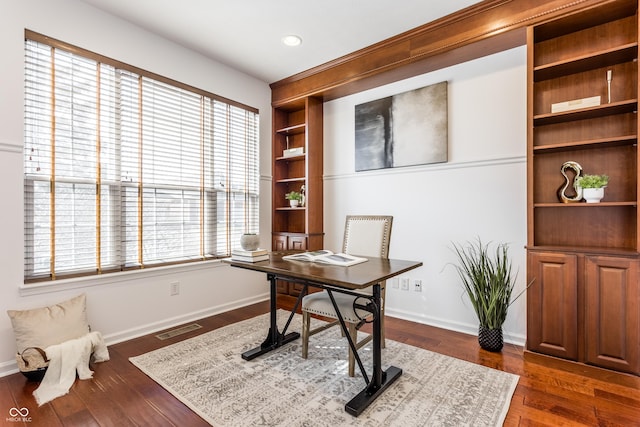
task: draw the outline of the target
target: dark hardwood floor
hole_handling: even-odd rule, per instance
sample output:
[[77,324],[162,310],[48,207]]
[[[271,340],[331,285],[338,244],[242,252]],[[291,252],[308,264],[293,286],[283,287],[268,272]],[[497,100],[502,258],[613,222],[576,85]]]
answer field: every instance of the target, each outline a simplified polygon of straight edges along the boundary
[[[522,348],[507,344],[501,353],[490,353],[479,349],[476,337],[393,318],[386,317],[386,338],[520,375],[520,379],[505,422],[507,426],[640,426],[640,378],[598,369],[573,367],[561,361],[548,360],[543,364],[531,362],[529,357],[525,359]],[[130,363],[128,358],[268,311],[268,303],[264,302],[197,321],[204,328],[162,341],[151,335],[109,346],[111,361],[91,366],[95,371],[93,380],[76,381],[68,394],[38,408],[31,394],[38,383],[28,383],[21,373],[0,378],[0,425],[15,426],[181,426],[200,426],[208,424]],[[29,422],[12,422],[9,412],[12,408],[25,408],[29,410]],[[280,305],[290,307],[291,301],[281,298]]]

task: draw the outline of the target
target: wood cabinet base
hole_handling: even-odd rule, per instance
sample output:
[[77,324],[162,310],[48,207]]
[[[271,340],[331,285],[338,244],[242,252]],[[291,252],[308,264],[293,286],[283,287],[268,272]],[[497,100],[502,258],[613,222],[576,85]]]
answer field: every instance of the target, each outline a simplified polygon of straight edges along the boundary
[[527,350],[538,353],[619,371],[640,375],[640,286],[638,282],[638,259],[631,257],[597,256],[577,253],[541,252],[530,250],[528,254],[528,277],[531,284],[527,292]]
[[606,378],[606,381],[623,386],[628,386],[637,387],[638,376],[628,373],[615,371],[608,369],[590,365],[585,363],[577,362],[535,352],[528,350],[524,350],[524,359],[526,363],[531,363],[544,366],[548,368],[560,370],[588,377],[601,379]]

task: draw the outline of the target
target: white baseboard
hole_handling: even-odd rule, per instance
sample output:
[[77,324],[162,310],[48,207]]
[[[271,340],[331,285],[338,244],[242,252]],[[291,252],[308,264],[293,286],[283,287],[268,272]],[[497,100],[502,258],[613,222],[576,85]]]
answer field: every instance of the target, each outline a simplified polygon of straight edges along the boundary
[[[152,323],[116,333],[103,336],[107,345],[112,345],[187,323],[233,310],[269,299],[269,293],[259,295],[225,304]],[[411,312],[388,308],[385,315],[402,319],[471,335],[477,335],[477,325],[452,322]],[[17,363],[13,360],[0,363],[0,378],[18,372]],[[503,330],[505,343],[524,346],[525,337],[520,334],[513,334]]]
[[[253,304],[264,301],[269,299],[269,293],[263,294],[221,305],[208,308],[204,310],[197,311],[156,322],[151,323],[127,330],[102,336],[108,346],[129,340],[187,323],[191,322]],[[19,372],[16,361],[12,360],[10,361],[0,362],[0,377],[2,377]]]
[[104,335],[104,339],[107,346],[119,343],[180,325],[243,307],[269,299],[269,293],[263,294],[221,305],[212,307],[206,309],[167,319],[116,333]]
[[12,359],[12,361],[1,362],[0,365],[0,377],[2,377],[19,372],[16,361]]
[[[389,308],[385,309],[387,316],[394,317],[401,319],[436,327],[463,333],[470,335],[477,335],[478,331],[478,327],[477,324],[470,324],[454,322],[406,311]],[[526,337],[520,334],[514,334],[508,331],[503,330],[503,334],[504,342],[520,346],[524,346],[526,339]]]

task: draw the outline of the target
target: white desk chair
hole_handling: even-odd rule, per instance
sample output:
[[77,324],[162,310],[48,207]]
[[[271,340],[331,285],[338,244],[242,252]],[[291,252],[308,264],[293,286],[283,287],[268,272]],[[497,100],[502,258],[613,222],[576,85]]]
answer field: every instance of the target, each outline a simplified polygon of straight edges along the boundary
[[[393,216],[348,215],[346,219],[342,251],[349,254],[374,257],[388,258],[391,229]],[[310,314],[337,319],[336,313],[327,291],[323,291],[304,296],[302,303],[303,324],[302,329],[302,357],[306,359],[308,354],[309,337],[332,326],[340,325],[337,320],[310,331]],[[357,342],[357,330],[363,323],[361,319],[372,320],[372,314],[366,311],[358,309],[356,314],[354,308],[354,300],[358,297],[337,292],[333,292],[334,299],[345,322],[352,340],[358,350],[372,339],[371,334],[361,341]],[[381,311],[382,347],[385,347],[384,332],[384,316],[385,282],[381,282]],[[354,376],[355,358],[353,352],[349,346],[349,376]],[[359,292],[372,295],[372,286]]]

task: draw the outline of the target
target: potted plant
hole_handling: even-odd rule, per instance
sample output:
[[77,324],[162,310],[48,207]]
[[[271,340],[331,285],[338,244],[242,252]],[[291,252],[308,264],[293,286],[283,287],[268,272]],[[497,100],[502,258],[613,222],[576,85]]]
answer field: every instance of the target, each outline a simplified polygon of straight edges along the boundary
[[512,294],[517,276],[512,275],[512,266],[508,254],[508,245],[503,243],[497,245],[494,253],[490,253],[489,244],[483,244],[479,238],[474,242],[468,242],[466,247],[454,243],[454,248],[460,264],[455,266],[461,280],[463,288],[470,300],[479,321],[479,344],[483,349],[496,352],[502,350],[503,344],[502,325],[506,319],[508,308],[522,293],[518,295],[512,300]]
[[300,192],[292,191],[286,194],[285,193],[285,198],[290,201],[289,202],[291,207],[297,207],[299,204],[302,198],[302,196]]
[[609,178],[607,175],[590,175],[586,174],[577,178],[577,184],[582,190],[583,197],[587,203],[599,203],[604,196],[604,188],[607,186]]

